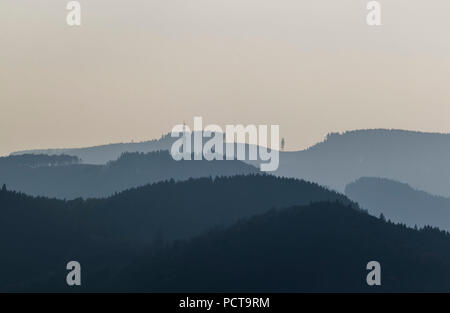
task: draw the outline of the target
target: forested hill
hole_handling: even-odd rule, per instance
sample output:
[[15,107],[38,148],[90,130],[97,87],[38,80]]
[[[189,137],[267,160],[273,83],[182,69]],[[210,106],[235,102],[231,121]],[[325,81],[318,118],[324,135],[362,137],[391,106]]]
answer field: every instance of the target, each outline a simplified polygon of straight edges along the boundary
[[[155,242],[169,242],[180,239],[187,239],[216,227],[228,227],[240,219],[265,212],[270,209],[305,204],[318,201],[337,201],[358,207],[344,196],[327,190],[315,184],[293,179],[286,179],[265,175],[240,176],[191,179],[186,181],[176,182],[172,180],[148,185],[124,191],[106,199],[97,199],[64,201],[32,197],[3,189],[0,193],[0,245],[5,252],[0,261],[0,290],[40,290],[38,286],[52,277],[57,277],[57,286],[66,282],[57,275],[65,275],[65,263],[72,259],[78,260],[83,263],[84,271],[88,277],[106,271],[115,271],[117,267],[127,266],[132,260],[134,254],[140,254]],[[29,261],[33,259],[33,267],[29,266]]]
[[78,158],[71,156],[64,156],[28,155],[0,158],[0,184],[6,184],[9,189],[23,192],[31,195],[53,197],[65,199],[96,197],[105,197],[130,188],[169,179],[182,180],[193,178],[213,176],[227,176],[243,174],[257,173],[259,169],[237,160],[223,161],[208,161],[204,160],[196,161],[174,161],[168,151],[158,151],[149,153],[125,153],[117,160],[104,165],[80,164]]
[[[295,292],[362,291],[367,292],[390,291],[450,291],[450,237],[447,233],[428,227],[418,230],[401,225],[397,225],[369,215],[344,196],[308,182],[265,175],[189,179],[181,182],[167,181],[127,190],[108,198],[66,201],[32,197],[9,191],[4,188],[0,189],[0,246],[6,251],[0,260],[0,291],[253,291],[286,291]],[[67,286],[65,266],[69,260],[79,261],[82,266],[83,285],[76,289]],[[366,283],[366,266],[369,261],[379,261],[382,269],[381,286],[369,287]],[[33,260],[33,266],[29,266],[29,260]]]
[[281,153],[279,168],[274,174],[284,176],[302,178],[344,192],[346,185],[362,177],[383,177],[407,183],[414,188],[438,195],[450,197],[450,191],[448,187],[450,180],[450,169],[448,165],[450,158],[450,134],[428,133],[399,130],[377,129],[368,129],[329,134],[326,140],[302,151]]
[[[396,225],[341,204],[327,202],[269,212],[240,222],[225,230],[207,233],[191,241],[170,246],[156,248],[142,256],[108,283],[112,290],[120,291],[209,292],[428,292],[450,292],[450,236],[446,233],[428,227],[417,231],[402,225]],[[369,286],[366,281],[367,273],[366,267],[369,261],[378,261],[381,266],[381,286]]]

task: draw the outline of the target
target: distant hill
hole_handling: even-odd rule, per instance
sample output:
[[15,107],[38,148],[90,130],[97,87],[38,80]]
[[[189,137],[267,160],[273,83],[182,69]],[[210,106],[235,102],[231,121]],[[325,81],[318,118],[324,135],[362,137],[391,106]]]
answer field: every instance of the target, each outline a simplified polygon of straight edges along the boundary
[[[311,205],[280,210],[273,210],[265,214],[244,220],[225,230],[210,232],[190,241],[152,250],[139,258],[108,284],[112,290],[124,291],[207,292],[411,292],[450,291],[450,235],[435,229],[426,228],[419,231],[400,225],[389,223],[339,203],[316,203]],[[376,260],[381,264],[381,286],[369,287],[366,282],[367,262]]]
[[255,167],[239,161],[210,161],[174,161],[167,150],[148,153],[123,153],[118,160],[109,162],[105,165],[81,164],[78,158],[73,156],[59,155],[48,156],[44,155],[19,155],[0,158],[0,184],[6,183],[9,189],[20,191],[30,195],[35,195],[67,199],[109,196],[116,192],[154,182],[171,179],[182,180],[190,178],[224,176],[255,173],[259,172]]
[[2,173],[10,168],[19,167],[26,167],[31,168],[42,167],[61,166],[78,164],[82,161],[80,159],[74,156],[64,155],[47,155],[43,154],[39,155],[29,154],[23,154],[25,155],[20,155],[5,157],[0,157],[0,170]]
[[347,185],[345,193],[348,197],[357,202],[371,213],[377,216],[382,214],[387,218],[397,222],[405,223],[410,226],[420,226],[429,225],[450,231],[450,199],[429,194],[425,192],[413,189],[407,184],[394,181],[388,179],[364,177],[359,179],[351,184]]
[[[449,164],[450,156],[450,134],[426,133],[400,130],[373,129],[369,130],[359,130],[329,134],[325,140],[305,150],[292,152],[280,152],[280,165],[275,174],[281,176],[300,178],[318,183],[336,190],[343,193],[346,185],[361,177],[383,177],[407,183],[413,187],[434,194],[450,197],[450,168]],[[78,149],[48,150],[31,151],[27,153],[64,154],[76,156],[82,159],[84,163],[101,164],[117,159],[123,152],[148,152],[158,150],[169,150],[174,139],[167,135],[158,140],[139,143],[126,143]],[[247,163],[258,166],[260,161],[248,161]]]
[[407,183],[413,187],[434,194],[450,197],[450,162],[450,134],[425,133],[397,130],[389,130],[377,129],[375,130],[361,130],[329,135],[326,140],[304,151],[281,153],[280,158],[280,167],[275,173],[276,175],[301,178],[319,183],[344,193],[345,186],[361,177],[383,177]]
[[134,143],[118,143],[82,148],[54,149],[49,149],[27,150],[14,152],[10,155],[35,154],[58,155],[62,154],[75,156],[81,159],[84,164],[106,164],[107,162],[117,160],[123,153],[130,152],[137,152],[146,153],[163,150],[170,150],[171,145],[177,138],[171,138],[169,133],[158,139]]
[[228,227],[240,219],[276,208],[307,204],[318,201],[338,201],[357,208],[355,204],[342,195],[325,189],[315,184],[293,179],[284,179],[266,175],[241,176],[193,179],[181,182],[169,181],[152,184],[128,190],[105,199],[97,199],[64,201],[30,196],[6,190],[0,190],[0,245],[4,252],[0,261],[0,291],[34,291],[67,289],[65,285],[65,264],[71,260],[77,260],[83,265],[87,288],[94,288],[117,273],[118,269],[128,266],[136,256],[141,254],[152,246],[190,238],[214,228]]

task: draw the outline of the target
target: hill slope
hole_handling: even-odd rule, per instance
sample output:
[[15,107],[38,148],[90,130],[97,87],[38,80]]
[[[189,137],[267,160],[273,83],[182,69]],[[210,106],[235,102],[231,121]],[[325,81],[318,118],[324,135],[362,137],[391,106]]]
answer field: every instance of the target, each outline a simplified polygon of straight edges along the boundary
[[364,177],[348,185],[345,192],[348,197],[357,202],[371,213],[378,216],[382,213],[385,217],[397,222],[401,222],[413,227],[415,225],[420,226],[429,225],[450,231],[450,199],[432,195],[422,191],[415,190],[408,185],[387,179]]
[[[318,203],[307,206],[274,211],[241,222],[225,230],[206,234],[189,242],[155,250],[140,258],[107,285],[121,291],[212,292],[371,292],[450,291],[450,235],[436,230],[427,228],[419,231],[386,222],[362,212],[338,203]],[[381,286],[369,287],[366,282],[366,264],[374,260],[381,263]]]

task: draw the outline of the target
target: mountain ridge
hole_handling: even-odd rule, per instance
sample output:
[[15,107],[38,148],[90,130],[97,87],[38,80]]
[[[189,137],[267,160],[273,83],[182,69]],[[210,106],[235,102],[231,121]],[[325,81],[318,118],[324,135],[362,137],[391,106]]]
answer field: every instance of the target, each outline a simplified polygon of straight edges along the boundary
[[[322,141],[306,149],[297,151],[280,151],[280,165],[278,169],[270,174],[287,177],[294,177],[315,182],[343,193],[346,185],[363,176],[384,177],[405,182],[416,188],[435,194],[450,197],[450,191],[446,186],[450,185],[450,169],[447,164],[450,157],[450,134],[440,133],[431,133],[405,130],[385,129],[371,129],[367,130],[356,130],[340,133],[331,133]],[[77,150],[71,154],[83,159],[85,163],[103,163],[116,158],[125,150],[132,150],[128,144],[123,144],[119,151],[93,151],[91,156],[86,159],[92,148]],[[141,142],[143,150],[168,149],[175,138],[165,135],[158,141],[152,141],[147,145]],[[259,166],[260,161],[245,161],[251,165]]]

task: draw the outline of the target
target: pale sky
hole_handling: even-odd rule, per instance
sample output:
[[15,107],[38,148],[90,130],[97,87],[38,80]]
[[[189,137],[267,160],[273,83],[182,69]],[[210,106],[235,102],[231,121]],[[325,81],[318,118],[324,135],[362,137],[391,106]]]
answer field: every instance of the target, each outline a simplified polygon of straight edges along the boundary
[[69,27],[66,23],[66,0],[0,0],[0,155],[23,149],[77,147],[117,142],[138,141],[156,138],[184,120],[192,126],[194,116],[202,116],[205,124],[279,124],[281,136],[285,137],[288,150],[300,149],[320,141],[329,132],[366,128],[391,128],[450,133],[450,0],[382,0],[382,27],[369,27],[366,23],[366,0],[81,0],[82,27]]

